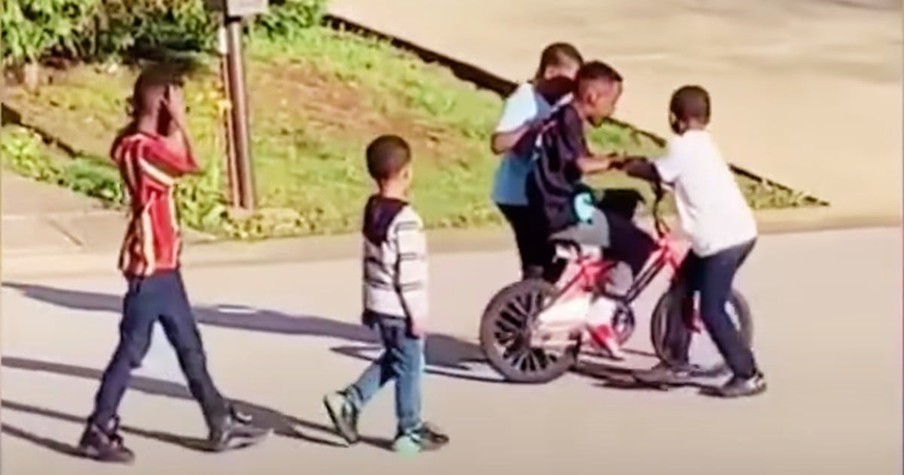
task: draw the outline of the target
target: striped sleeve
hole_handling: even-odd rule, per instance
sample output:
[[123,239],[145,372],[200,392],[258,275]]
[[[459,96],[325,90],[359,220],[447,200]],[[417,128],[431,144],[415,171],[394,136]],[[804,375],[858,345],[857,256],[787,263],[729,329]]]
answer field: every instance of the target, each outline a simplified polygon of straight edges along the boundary
[[422,220],[410,206],[398,214],[393,229],[394,234],[393,238],[398,255],[396,274],[396,285],[408,318],[422,323],[428,316],[428,287],[427,245]]

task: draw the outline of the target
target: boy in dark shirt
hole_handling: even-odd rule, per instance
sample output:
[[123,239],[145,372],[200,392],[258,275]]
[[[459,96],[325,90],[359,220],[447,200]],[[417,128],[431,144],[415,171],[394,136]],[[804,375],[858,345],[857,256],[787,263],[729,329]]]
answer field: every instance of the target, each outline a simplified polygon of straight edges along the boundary
[[[616,158],[596,156],[588,148],[585,132],[585,123],[598,127],[612,114],[622,91],[622,76],[610,66],[597,60],[583,65],[577,73],[573,101],[555,112],[545,127],[540,139],[539,154],[527,182],[528,203],[543,219],[548,236],[575,241],[582,244],[603,247],[609,259],[623,263],[620,279],[610,282],[609,292],[620,293],[626,291],[631,281],[626,268],[630,268],[630,273],[637,274],[645,264],[655,246],[651,237],[627,219],[611,213],[605,213],[593,205],[591,191],[582,181],[583,175],[600,173],[610,170]],[[619,359],[622,355],[616,337],[609,324],[617,302],[598,294],[592,306],[589,332],[597,344]]]

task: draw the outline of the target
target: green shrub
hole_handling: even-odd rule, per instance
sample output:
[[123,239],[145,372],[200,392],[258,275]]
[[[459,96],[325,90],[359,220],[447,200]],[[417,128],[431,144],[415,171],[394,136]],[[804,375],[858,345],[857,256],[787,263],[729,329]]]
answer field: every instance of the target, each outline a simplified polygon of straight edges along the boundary
[[87,157],[78,157],[70,159],[60,159],[52,157],[37,134],[21,127],[10,126],[0,129],[0,163],[6,168],[20,175],[36,180],[62,186],[98,199],[115,206],[123,204],[125,196],[120,177],[114,168]]
[[104,0],[103,7],[97,10],[94,19],[93,29],[83,37],[84,56],[91,59],[117,55],[141,54],[150,51],[168,50],[201,52],[210,50],[216,39],[216,21],[206,10],[203,0]]
[[271,2],[271,7],[268,13],[257,18],[255,25],[255,30],[271,39],[295,39],[300,31],[320,24],[326,11],[326,0],[284,0]]
[[[209,52],[214,47],[216,40],[217,17],[206,9],[204,0],[2,0],[3,9],[0,13],[4,65],[34,62],[49,54],[60,54],[87,60],[95,60],[113,57],[141,57],[162,52]],[[325,12],[326,0],[273,0],[267,14],[259,16],[254,20],[253,29],[271,39],[294,39],[301,30],[319,24]]]
[[99,4],[98,0],[3,0],[0,15],[0,42],[2,42],[4,66],[36,62],[50,52],[64,53],[68,55],[77,55],[78,37],[90,24],[91,17]]

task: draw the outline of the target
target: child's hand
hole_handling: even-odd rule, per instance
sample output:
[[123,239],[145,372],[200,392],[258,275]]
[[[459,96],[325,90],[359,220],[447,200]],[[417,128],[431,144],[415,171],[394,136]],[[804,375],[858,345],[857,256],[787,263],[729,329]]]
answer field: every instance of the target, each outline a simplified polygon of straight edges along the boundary
[[184,97],[180,88],[172,87],[168,87],[164,101],[164,106],[166,111],[173,123],[175,130],[180,132],[184,132],[186,123],[186,108],[184,102]]

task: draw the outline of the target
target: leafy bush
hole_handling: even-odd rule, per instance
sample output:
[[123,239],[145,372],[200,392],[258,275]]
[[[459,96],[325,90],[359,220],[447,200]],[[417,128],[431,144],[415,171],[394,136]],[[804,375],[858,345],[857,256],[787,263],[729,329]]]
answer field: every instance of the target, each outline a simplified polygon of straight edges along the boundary
[[203,0],[105,0],[102,7],[95,12],[92,30],[84,35],[82,41],[84,56],[90,59],[115,55],[132,54],[160,50],[189,51],[207,51],[214,45],[216,26],[214,18],[206,11]]
[[3,47],[3,66],[35,62],[51,51],[73,54],[77,53],[78,39],[81,32],[90,25],[91,17],[99,4],[98,0],[3,0],[0,15],[0,41]]
[[53,158],[37,134],[21,127],[4,127],[0,133],[0,158],[3,166],[21,175],[32,179],[65,187],[113,205],[120,205],[124,203],[124,191],[121,181],[116,170],[93,159],[85,157],[78,157],[66,160]]
[[[209,52],[215,44],[218,18],[206,9],[204,0],[2,0],[3,9],[0,13],[4,65],[34,62],[49,54],[60,54],[81,59],[92,60],[114,57],[142,56],[162,51]],[[300,30],[319,24],[325,12],[326,0],[273,0],[269,12],[255,19],[254,29],[272,39],[295,38]]]
[[271,7],[268,13],[259,17],[256,22],[255,29],[270,39],[295,39],[299,33],[303,30],[320,24],[326,11],[326,0],[283,0],[271,2]]

